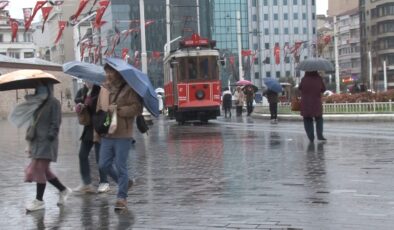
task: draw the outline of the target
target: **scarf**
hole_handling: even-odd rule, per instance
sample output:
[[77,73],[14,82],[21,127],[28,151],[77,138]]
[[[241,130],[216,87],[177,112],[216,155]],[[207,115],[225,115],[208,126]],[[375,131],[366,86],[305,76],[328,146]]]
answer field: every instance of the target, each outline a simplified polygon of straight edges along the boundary
[[36,94],[30,95],[26,95],[25,97],[25,101],[15,106],[15,107],[11,112],[8,117],[8,120],[14,125],[18,128],[29,125],[33,122],[34,114],[35,112],[38,108],[45,100],[48,96],[48,92],[46,91],[42,91],[36,90]]

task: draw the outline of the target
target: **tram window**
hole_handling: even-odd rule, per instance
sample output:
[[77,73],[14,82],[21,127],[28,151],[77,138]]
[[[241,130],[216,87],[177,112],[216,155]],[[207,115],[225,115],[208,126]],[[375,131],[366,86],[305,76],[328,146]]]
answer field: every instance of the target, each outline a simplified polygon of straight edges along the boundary
[[193,58],[192,58],[188,60],[188,71],[189,79],[191,79],[192,80],[197,78],[197,69],[196,60]]
[[178,79],[179,81],[183,81],[186,80],[187,73],[187,69],[186,69],[188,64],[187,63],[185,59],[180,59],[179,71],[179,75]]
[[201,58],[200,60],[200,64],[201,78],[204,79],[210,78],[209,77],[209,62],[207,57],[203,58]]

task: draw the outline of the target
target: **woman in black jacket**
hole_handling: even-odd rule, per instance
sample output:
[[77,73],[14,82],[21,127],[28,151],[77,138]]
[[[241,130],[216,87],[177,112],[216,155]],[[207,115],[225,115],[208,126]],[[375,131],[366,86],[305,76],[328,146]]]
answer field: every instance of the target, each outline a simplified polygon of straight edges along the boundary
[[[84,124],[83,132],[80,138],[81,142],[79,153],[79,162],[81,178],[83,183],[75,189],[76,192],[87,193],[95,193],[95,189],[92,187],[91,183],[92,183],[91,179],[89,161],[89,153],[94,145],[96,162],[98,164],[99,160],[99,156],[100,142],[94,142],[93,133],[94,133],[93,128],[92,120],[96,110],[97,101],[100,90],[100,86],[94,85],[92,83],[86,82],[83,88],[78,91],[76,96],[74,100],[76,104],[76,109],[78,114],[85,108],[89,114],[90,118],[90,124]],[[99,193],[106,192],[110,191],[108,180],[106,174],[99,170],[99,174],[100,178],[99,186],[97,190]]]

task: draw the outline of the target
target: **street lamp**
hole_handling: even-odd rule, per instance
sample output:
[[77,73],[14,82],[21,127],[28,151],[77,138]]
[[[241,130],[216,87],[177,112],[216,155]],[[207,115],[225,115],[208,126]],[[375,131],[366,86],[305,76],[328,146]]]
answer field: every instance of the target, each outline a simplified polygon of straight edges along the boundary
[[91,18],[97,14],[97,12],[93,12],[92,14],[88,15],[80,20],[80,21],[73,26],[73,32],[74,42],[74,46],[75,60],[84,61],[80,59],[80,49],[78,49],[78,43],[80,39],[80,36],[79,25],[86,21],[91,19]]
[[182,36],[178,36],[178,37],[168,42],[164,45],[164,50],[165,56],[169,55],[170,51],[170,47],[171,43],[172,43],[181,38],[182,38]]

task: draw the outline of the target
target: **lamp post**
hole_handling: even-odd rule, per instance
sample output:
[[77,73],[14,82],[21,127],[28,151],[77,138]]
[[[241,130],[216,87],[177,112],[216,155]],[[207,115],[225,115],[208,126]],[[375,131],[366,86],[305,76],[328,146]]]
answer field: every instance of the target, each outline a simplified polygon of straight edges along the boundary
[[338,42],[337,25],[336,16],[334,16],[334,49],[335,67],[335,75],[336,89],[336,93],[339,94],[340,92],[339,72],[339,68],[338,53]]
[[80,20],[73,26],[73,30],[74,46],[75,60],[80,61],[84,61],[80,59],[80,50],[78,47],[78,43],[80,39],[80,32],[79,28],[80,24],[81,24],[86,21],[89,20],[97,14],[97,12],[93,12],[92,14],[88,15]]
[[142,71],[143,73],[147,73],[147,59],[146,46],[145,27],[144,2],[144,0],[140,0],[140,22],[141,40],[141,55]]
[[244,79],[243,76],[242,59],[241,52],[242,47],[241,34],[241,22],[240,11],[238,11],[236,12],[237,28],[237,36],[238,48],[238,52],[239,70],[239,80],[243,80]]

